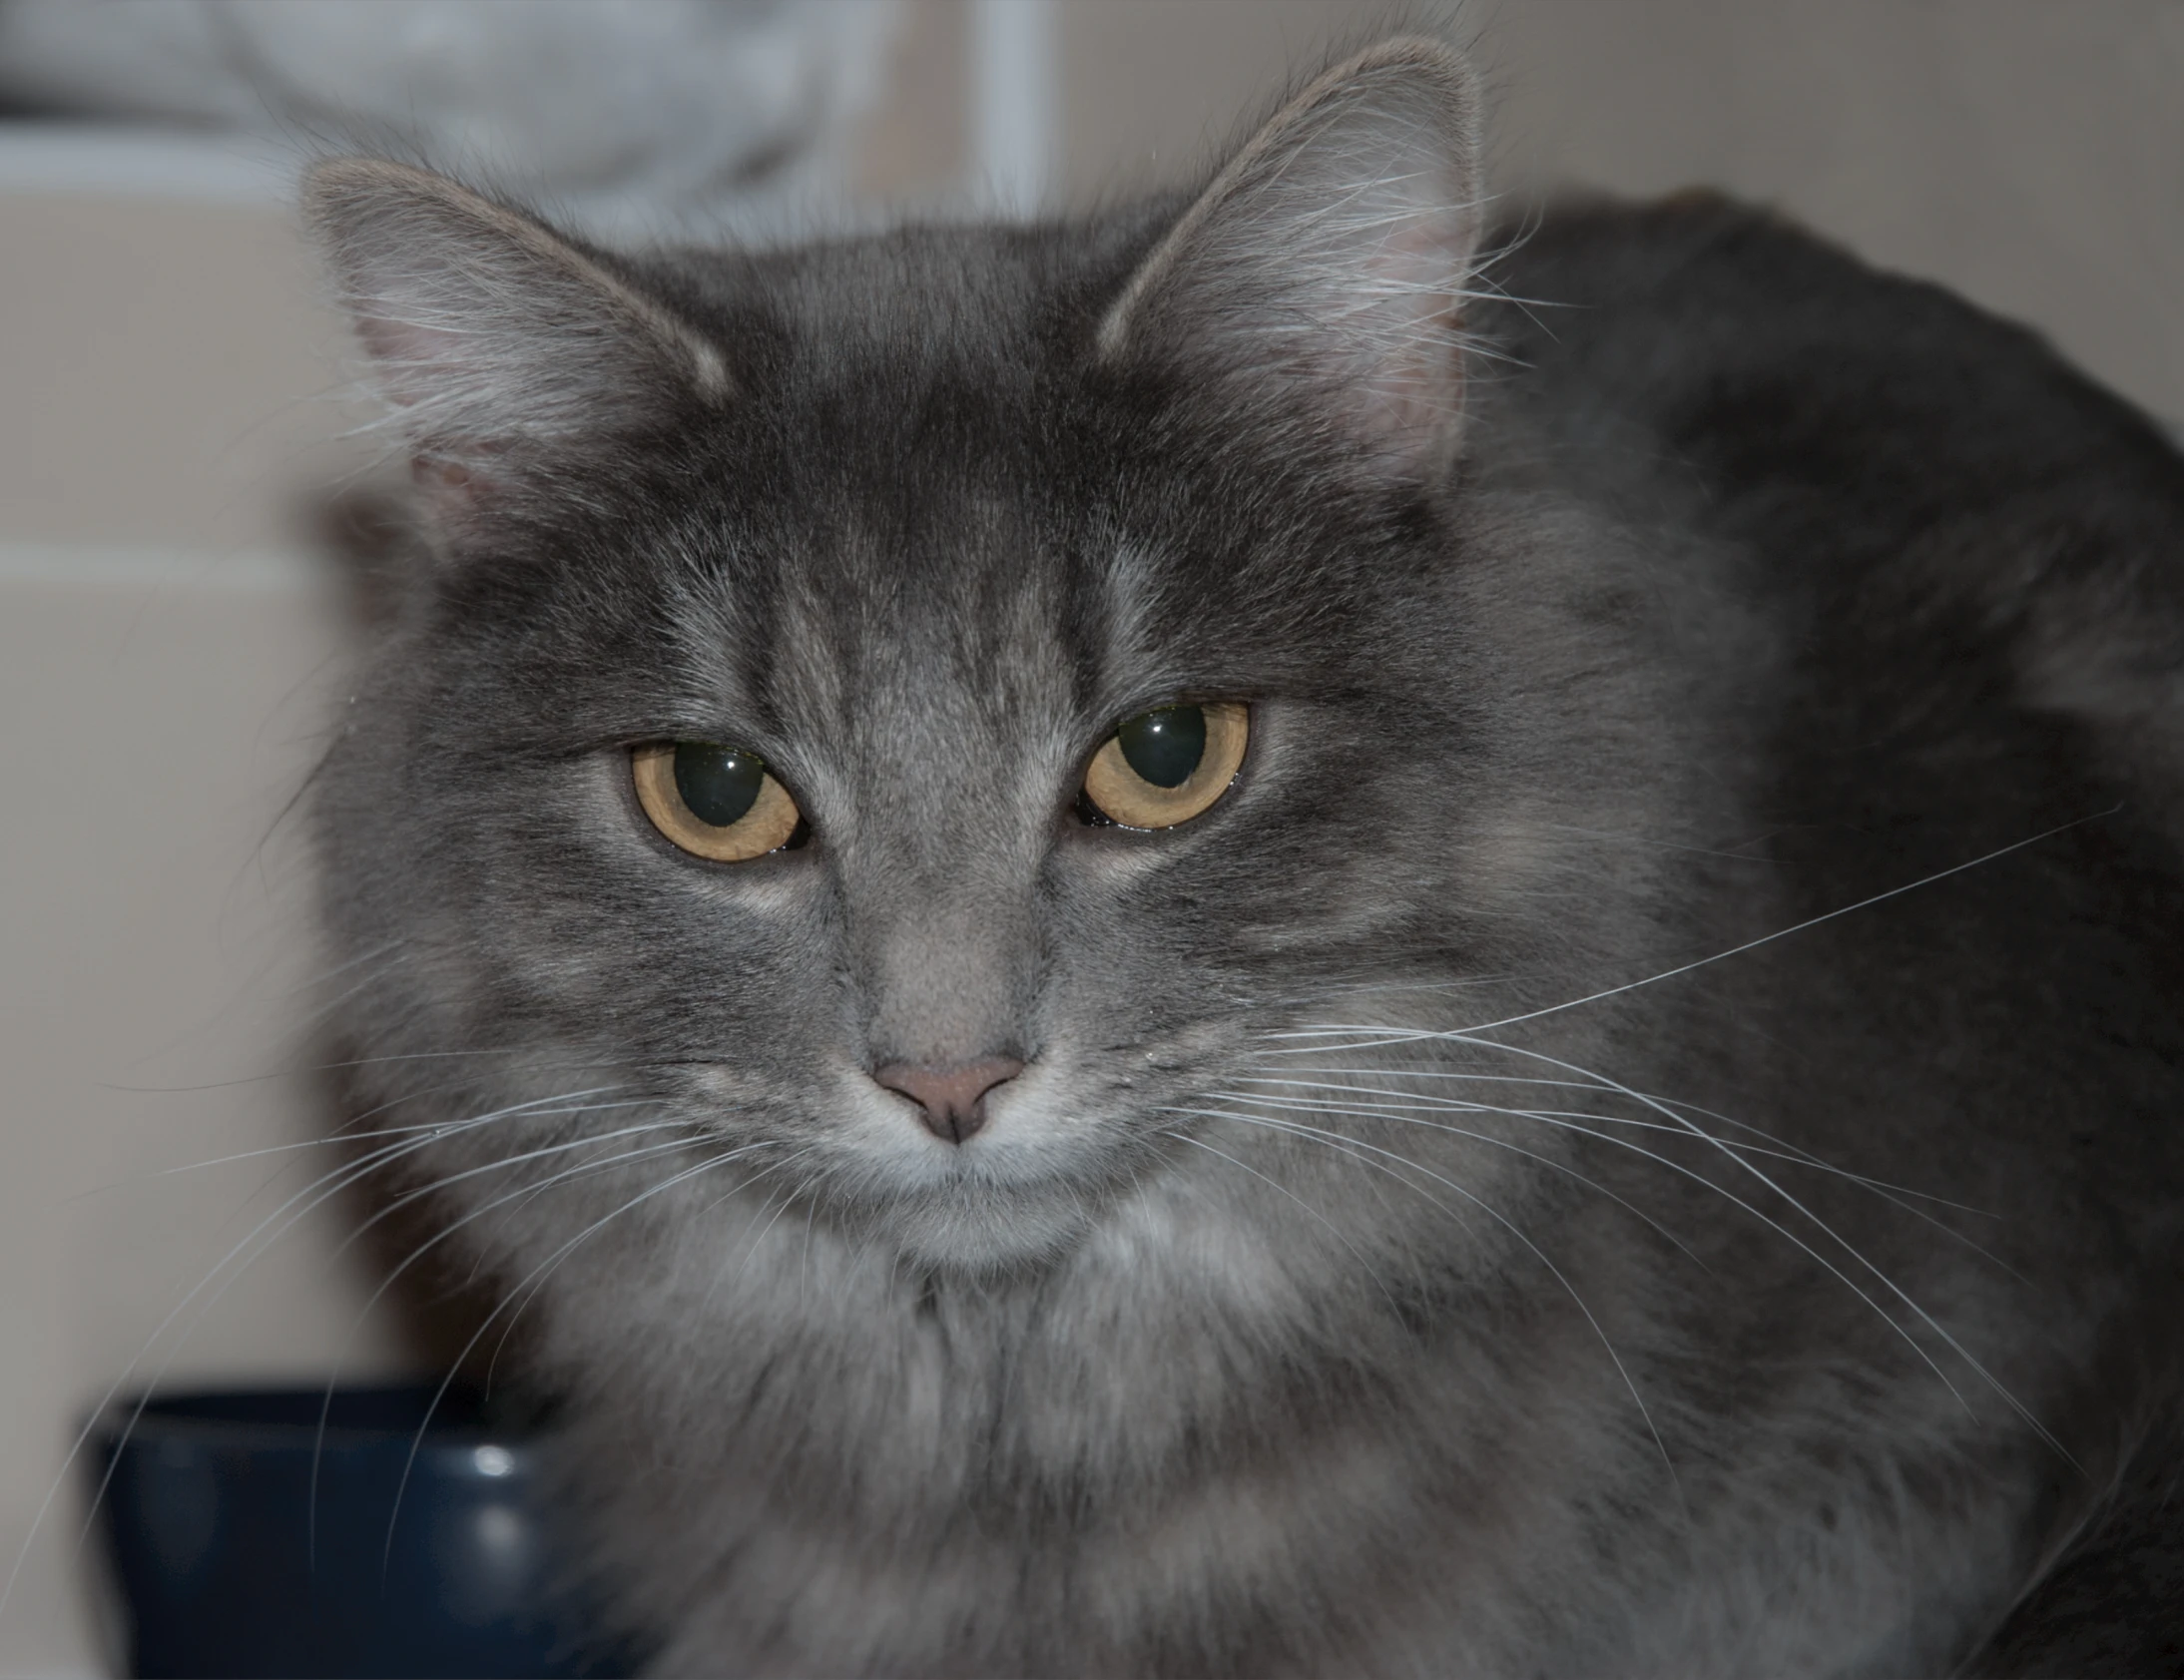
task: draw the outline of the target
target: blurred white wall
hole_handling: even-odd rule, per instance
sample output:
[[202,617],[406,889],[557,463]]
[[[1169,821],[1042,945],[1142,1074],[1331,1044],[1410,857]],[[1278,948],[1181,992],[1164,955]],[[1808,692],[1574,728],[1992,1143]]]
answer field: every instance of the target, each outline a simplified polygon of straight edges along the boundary
[[[315,1217],[289,1233],[202,1315],[162,1321],[309,1172],[310,1149],[177,1172],[213,1158],[302,1142],[321,1118],[303,1067],[317,971],[289,802],[339,690],[344,597],[312,541],[308,509],[359,460],[334,402],[342,330],[318,304],[307,262],[262,174],[213,150],[81,137],[43,148],[0,128],[0,1573],[21,1547],[81,1411],[149,1349],[174,1377],[230,1379],[399,1367],[404,1328],[387,1314],[357,1318],[368,1276],[336,1253],[341,1221]],[[1494,74],[1503,186],[1569,179],[1636,193],[1712,181],[1776,203],[1884,262],[1935,277],[2040,325],[2100,376],[2168,415],[2184,415],[2184,13],[2174,0],[1498,0],[1461,24]],[[880,94],[845,161],[840,200],[1087,201],[1190,170],[1291,67],[1371,29],[1381,7],[1329,0],[911,0]],[[0,1619],[0,1674],[93,1672],[97,1661],[71,1581],[80,1512],[69,1488]]]
[[[1509,193],[1569,182],[1636,196],[1712,184],[1776,206],[1881,264],[1945,281],[1985,305],[2040,325],[2080,363],[2148,407],[2184,419],[2184,4],[2169,0],[1480,0],[1457,9],[1451,30],[1489,73],[1495,183]],[[1290,70],[1405,11],[1381,0],[1063,0],[1060,35],[1065,84],[1062,186],[1069,198],[1123,190],[1190,164]]]
[[836,177],[883,74],[902,0],[528,0],[520,6],[473,0],[8,0],[0,6],[0,96],[19,112],[261,135],[276,141],[423,158],[512,186],[593,233],[643,235],[694,217],[748,219],[754,210],[823,189]]

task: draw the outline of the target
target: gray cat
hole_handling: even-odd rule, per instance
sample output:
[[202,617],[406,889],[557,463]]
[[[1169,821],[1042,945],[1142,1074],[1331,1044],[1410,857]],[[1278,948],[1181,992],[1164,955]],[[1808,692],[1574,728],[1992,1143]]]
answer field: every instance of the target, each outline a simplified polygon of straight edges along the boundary
[[2159,1670],[2180,1660],[2183,1521],[2163,1514],[2178,1398],[2174,1321],[2184,1082],[2184,463],[2151,424],[2019,330],[1726,202],[1569,206],[1516,239],[1481,224],[1476,80],[1440,46],[1395,40],[1307,84],[1194,196],[1036,228],[913,229],[779,253],[608,254],[412,168],[340,161],[313,173],[308,206],[416,458],[421,545],[321,779],[317,811],[377,1163],[432,1187],[444,1235],[523,1308],[534,1377],[564,1397],[558,1467],[621,1611],[669,1674],[1807,1674]]

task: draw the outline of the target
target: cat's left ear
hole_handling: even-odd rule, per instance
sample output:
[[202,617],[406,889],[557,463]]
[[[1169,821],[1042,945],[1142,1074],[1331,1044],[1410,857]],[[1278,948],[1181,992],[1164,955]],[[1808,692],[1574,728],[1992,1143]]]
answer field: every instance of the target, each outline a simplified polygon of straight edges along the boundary
[[1110,366],[1151,359],[1184,369],[1209,368],[1242,391],[1269,379],[1305,392],[1378,475],[1431,482],[1450,464],[1460,429],[1464,378],[1460,316],[1481,230],[1477,80],[1460,55],[1429,39],[1399,38],[1378,44],[1318,77],[1281,108],[1235,156],[1142,264],[1100,324],[1097,351]]
[[431,480],[460,487],[456,499],[474,498],[479,485],[552,461],[567,446],[655,429],[671,421],[681,404],[719,401],[729,381],[720,351],[663,303],[615,273],[610,263],[538,222],[425,170],[355,158],[320,164],[306,177],[303,200],[384,393]]

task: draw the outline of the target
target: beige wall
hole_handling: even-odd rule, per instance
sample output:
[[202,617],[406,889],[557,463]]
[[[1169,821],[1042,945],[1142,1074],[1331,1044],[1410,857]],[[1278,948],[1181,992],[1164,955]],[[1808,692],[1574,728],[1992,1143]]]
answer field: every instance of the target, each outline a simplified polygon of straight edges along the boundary
[[[321,735],[339,652],[338,594],[300,548],[297,509],[342,471],[332,323],[315,309],[302,256],[277,210],[97,196],[0,195],[0,1574],[13,1564],[83,1408],[121,1377],[310,1374],[347,1349],[361,1370],[385,1370],[397,1339],[383,1319],[356,1326],[360,1276],[329,1264],[339,1234],[330,1218],[310,1218],[227,1288],[218,1262],[293,1189],[313,1148],[202,1167],[195,1164],[304,1140],[319,1119],[299,1066],[314,964],[289,800]],[[0,1673],[84,1671],[92,1661],[67,1583],[80,1515],[64,1495],[0,1621]],[[163,1332],[167,1314],[205,1278],[216,1278]]]
[[[49,1486],[78,1410],[144,1355],[176,1376],[245,1377],[399,1365],[403,1328],[384,1314],[357,1324],[365,1273],[334,1256],[339,1220],[307,1220],[197,1317],[210,1288],[163,1332],[168,1312],[309,1174],[310,1149],[177,1172],[197,1162],[303,1141],[320,1119],[305,1065],[316,972],[293,823],[282,819],[339,685],[342,603],[302,516],[361,456],[336,438],[339,328],[314,302],[306,263],[276,208],[100,193],[0,192],[0,1572],[8,1566]],[[1781,204],[1884,261],[1937,277],[2043,325],[2089,366],[2150,405],[2184,415],[2184,8],[2170,0],[1958,0],[1762,4],[1755,0],[1503,0],[1467,25],[1495,78],[1504,187],[1568,178],[1639,193],[1710,180]],[[1381,8],[1319,0],[1066,0],[1059,15],[1059,195],[1076,203],[1188,170],[1291,65],[1368,27]],[[973,169],[967,0],[920,0],[857,171],[864,192],[925,196]],[[0,1626],[0,1673],[85,1671],[95,1663],[69,1582],[76,1515],[50,1522]]]

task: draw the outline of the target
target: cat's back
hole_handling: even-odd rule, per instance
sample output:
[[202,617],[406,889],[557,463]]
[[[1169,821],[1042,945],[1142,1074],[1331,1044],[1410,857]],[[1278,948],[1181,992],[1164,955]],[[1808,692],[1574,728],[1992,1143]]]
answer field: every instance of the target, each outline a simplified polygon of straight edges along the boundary
[[1747,557],[1734,585],[1790,633],[1798,667],[1836,691],[1867,694],[1887,714],[1963,708],[1980,696],[1989,714],[2062,719],[2086,731],[2107,780],[2176,836],[2184,836],[2184,457],[2159,424],[2073,367],[2038,335],[1932,284],[1879,271],[1782,219],[1703,192],[1649,204],[1575,203],[1514,234],[1492,278],[1507,299],[1487,310],[1489,336],[1515,369],[1508,375],[1561,453],[1564,481],[1579,492],[1631,484]]
[[[2184,924],[2184,457],[2159,424],[2070,365],[2039,336],[1929,283],[1884,273],[1773,215],[1695,192],[1650,205],[1573,204],[1518,238],[1493,276],[1510,299],[1489,311],[1490,331],[1513,369],[1501,377],[1561,492],[1700,540],[1640,543],[1664,573],[1706,555],[1697,589],[1728,596],[1769,633],[1733,655],[1710,646],[1703,622],[1662,643],[1672,660],[1744,660],[1715,701],[1744,708],[1755,757],[1744,805],[1786,877],[1804,882],[1777,911],[1794,923],[1887,890],[1893,899],[1853,963],[1893,962],[1950,995],[1988,997],[1995,1020],[2015,1020],[2006,1055],[2059,1064],[2067,1033],[2026,1029],[2058,995],[2158,1064],[2157,1087],[2184,1065],[2184,974],[2169,957]],[[1996,852],[1944,894],[1892,895],[1910,883],[1955,871]],[[1931,955],[1983,948],[1975,971]]]
[[2072,367],[2034,331],[1982,310],[1941,286],[1880,270],[1775,214],[1696,190],[1647,204],[1575,200],[1504,236],[1504,253],[1487,271],[1497,292],[1491,334],[1523,367],[1654,427],[1702,469],[1727,477],[1795,464],[1811,483],[1854,465],[1870,502],[1893,496],[1928,512],[1970,495],[2025,492],[2028,467],[2052,477],[2097,465],[2122,486],[2176,499],[2184,469],[2171,442],[2140,412]]

